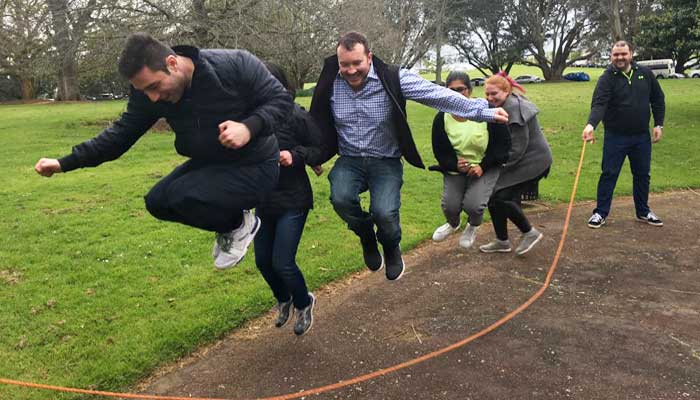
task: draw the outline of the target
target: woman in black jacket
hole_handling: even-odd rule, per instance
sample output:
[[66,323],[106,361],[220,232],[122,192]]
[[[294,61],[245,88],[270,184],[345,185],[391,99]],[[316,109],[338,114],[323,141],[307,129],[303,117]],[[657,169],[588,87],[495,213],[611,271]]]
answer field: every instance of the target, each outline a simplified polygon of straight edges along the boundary
[[[275,131],[280,150],[279,158],[280,168],[279,182],[277,188],[256,208],[256,215],[261,219],[261,226],[254,240],[256,265],[271,289],[278,302],[278,317],[275,325],[282,328],[292,315],[292,304],[296,310],[297,318],[294,327],[294,334],[303,335],[312,327],[315,296],[308,291],[303,275],[296,263],[296,254],[309,210],[313,207],[313,195],[305,165],[320,165],[321,157],[320,141],[321,133],[304,109],[296,103],[286,122]],[[283,70],[278,66],[268,63],[267,67],[286,89],[292,91]]]
[[[498,179],[501,167],[507,161],[510,148],[510,135],[506,126],[501,124],[483,124],[461,119],[452,115],[439,112],[433,121],[432,134],[433,152],[440,166],[429,169],[441,171],[445,175],[441,207],[448,222],[437,228],[433,235],[433,240],[440,242],[459,229],[461,210],[468,215],[468,223],[459,241],[459,245],[464,248],[470,248],[474,243],[477,230],[483,220],[483,214]],[[471,95],[472,89],[469,77],[466,73],[454,71],[448,75],[446,82],[447,87],[468,97]]]

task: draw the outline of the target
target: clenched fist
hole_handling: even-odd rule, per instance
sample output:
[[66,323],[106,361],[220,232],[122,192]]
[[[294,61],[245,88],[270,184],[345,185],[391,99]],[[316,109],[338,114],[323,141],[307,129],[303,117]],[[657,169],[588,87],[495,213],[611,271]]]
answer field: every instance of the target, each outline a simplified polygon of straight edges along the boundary
[[39,174],[45,177],[51,177],[55,173],[62,172],[61,166],[57,159],[41,158],[35,165],[35,171]]
[[241,148],[247,144],[251,138],[251,134],[246,125],[238,122],[228,120],[218,125],[220,131],[219,140],[222,145],[228,148],[237,149]]

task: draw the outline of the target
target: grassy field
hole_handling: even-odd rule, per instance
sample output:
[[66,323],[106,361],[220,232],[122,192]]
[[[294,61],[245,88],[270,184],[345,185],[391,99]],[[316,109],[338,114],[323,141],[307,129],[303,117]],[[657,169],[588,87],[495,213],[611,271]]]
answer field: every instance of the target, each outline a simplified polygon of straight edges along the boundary
[[[220,336],[273,306],[273,297],[248,256],[240,266],[227,272],[215,272],[210,257],[213,235],[184,226],[155,220],[145,211],[142,197],[155,182],[184,160],[175,154],[170,133],[148,133],[122,158],[114,162],[45,179],[35,174],[32,167],[39,157],[59,157],[69,152],[72,145],[89,138],[124,109],[124,101],[89,103],[0,106],[0,236],[0,377],[103,390],[124,390],[162,364],[167,363]],[[550,176],[540,186],[543,201],[556,202],[567,200],[581,147],[580,134],[587,116],[594,82],[584,83],[547,83],[527,86],[527,95],[541,108],[540,121],[553,150],[555,162]],[[700,122],[700,80],[661,82],[668,98],[664,140],[653,148],[652,191],[700,186],[700,174],[695,172],[700,161],[700,142],[696,138]],[[363,268],[357,239],[345,228],[328,203],[328,184],[325,173],[321,178],[312,177],[317,207],[310,215],[297,257],[312,289]],[[444,221],[440,210],[441,176],[406,166],[402,203],[403,249],[408,249],[429,238],[434,228]],[[430,146],[430,125],[435,111],[411,102],[409,108],[410,122],[420,150],[427,164],[434,163]],[[594,199],[601,152],[600,142],[588,149],[578,199]],[[1,399],[70,399],[74,397],[0,385]],[[621,177],[616,195],[630,194],[632,181],[626,169]],[[482,96],[482,88],[477,88],[474,96]],[[308,106],[308,97],[299,100]]]

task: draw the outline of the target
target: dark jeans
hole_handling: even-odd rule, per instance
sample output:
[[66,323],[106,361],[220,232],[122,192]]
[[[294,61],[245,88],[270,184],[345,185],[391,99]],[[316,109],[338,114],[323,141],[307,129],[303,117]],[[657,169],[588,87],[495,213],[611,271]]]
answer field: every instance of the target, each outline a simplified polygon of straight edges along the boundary
[[[403,166],[400,159],[386,158],[347,157],[342,155],[336,162],[329,175],[331,190],[330,200],[337,214],[347,223],[348,227],[362,239],[374,238],[375,233],[374,228],[375,224],[377,228],[376,237],[386,250],[399,245],[401,238],[401,231],[399,214],[400,202],[400,192],[403,182]],[[359,194],[369,190],[370,200],[369,212],[364,211],[361,206]]]
[[634,135],[617,134],[606,130],[604,137],[602,165],[602,173],[599,180],[597,191],[597,208],[593,211],[606,218],[610,211],[614,191],[625,157],[629,158],[631,171],[633,176],[633,194],[636,212],[637,216],[646,216],[649,211],[648,200],[650,177],[651,147],[650,133]]
[[521,207],[521,198],[523,191],[531,185],[533,181],[527,181],[516,185],[502,189],[494,193],[489,202],[489,210],[496,235],[499,240],[508,240],[507,221],[509,218],[518,228],[522,233],[529,232],[532,228]]
[[302,309],[310,305],[310,299],[304,278],[295,260],[298,247],[308,213],[307,209],[286,210],[281,214],[268,214],[258,209],[255,214],[261,219],[261,226],[254,240],[255,255],[256,265],[271,289],[278,302],[286,302],[292,297],[295,308]]
[[279,173],[278,160],[274,159],[251,165],[232,165],[228,163],[213,163],[196,160],[186,161],[154,186],[145,197],[146,208],[155,217],[162,220],[172,221],[210,231],[224,233],[237,228],[242,223],[242,210],[254,208],[263,196],[276,187]]

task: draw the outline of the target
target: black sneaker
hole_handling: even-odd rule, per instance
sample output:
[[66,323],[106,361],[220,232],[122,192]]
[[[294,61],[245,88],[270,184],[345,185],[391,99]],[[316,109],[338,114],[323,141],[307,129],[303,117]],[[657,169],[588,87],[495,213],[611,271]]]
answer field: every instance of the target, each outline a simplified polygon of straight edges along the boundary
[[303,335],[309,331],[313,324],[313,311],[315,304],[315,296],[310,292],[308,293],[311,302],[308,306],[303,309],[296,309],[297,318],[294,327],[294,333],[298,336]]
[[595,229],[599,228],[606,223],[606,219],[603,217],[598,213],[593,213],[589,219],[587,225],[591,228]]
[[663,223],[653,212],[649,211],[646,216],[637,216],[637,220],[638,220],[654,226],[663,226]]
[[363,255],[365,264],[370,271],[375,272],[381,270],[384,265],[384,261],[380,252],[379,251],[376,239],[373,235],[373,237],[369,239],[361,239],[361,243],[363,251]]
[[401,253],[400,246],[396,245],[394,248],[387,250],[385,248],[386,272],[386,276],[388,280],[394,281],[400,279],[404,272],[405,268],[403,260]]
[[275,324],[276,327],[279,328],[283,327],[288,321],[292,313],[293,300],[290,297],[290,300],[286,302],[278,302],[277,309],[278,307],[278,315]]

